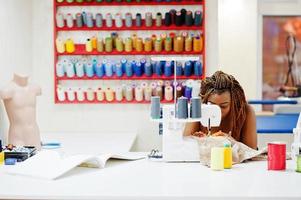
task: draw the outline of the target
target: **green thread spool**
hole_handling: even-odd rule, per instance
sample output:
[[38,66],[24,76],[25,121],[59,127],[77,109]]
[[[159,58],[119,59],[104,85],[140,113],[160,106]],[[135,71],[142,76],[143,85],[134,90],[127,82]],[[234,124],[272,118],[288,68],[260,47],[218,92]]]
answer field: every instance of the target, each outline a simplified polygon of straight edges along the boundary
[[130,3],[131,2],[133,1],[131,0],[126,0],[126,2]]
[[100,2],[99,3],[103,1],[104,0],[96,0],[96,2]]
[[297,162],[296,165],[297,163],[297,167],[296,172],[297,172],[301,173],[301,155],[298,155],[296,156],[297,160],[296,158]]
[[111,0],[106,0],[106,2],[111,3],[113,1]]
[[83,3],[83,0],[76,0],[77,3]]
[[69,3],[73,3],[75,1],[73,0],[65,0]]

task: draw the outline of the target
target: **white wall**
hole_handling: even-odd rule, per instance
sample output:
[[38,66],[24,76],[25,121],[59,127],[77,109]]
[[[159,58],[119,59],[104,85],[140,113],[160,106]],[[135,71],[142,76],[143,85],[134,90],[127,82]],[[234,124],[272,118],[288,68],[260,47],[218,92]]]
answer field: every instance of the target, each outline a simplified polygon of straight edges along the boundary
[[[30,74],[32,71],[32,56],[31,58],[32,48],[32,0],[0,0],[0,18],[2,19],[0,31],[0,56],[1,60],[0,69],[0,87],[4,87],[8,81],[12,79],[13,72],[24,73]],[[8,123],[4,108],[2,103],[0,103],[0,136],[5,137],[4,134],[7,131]]]

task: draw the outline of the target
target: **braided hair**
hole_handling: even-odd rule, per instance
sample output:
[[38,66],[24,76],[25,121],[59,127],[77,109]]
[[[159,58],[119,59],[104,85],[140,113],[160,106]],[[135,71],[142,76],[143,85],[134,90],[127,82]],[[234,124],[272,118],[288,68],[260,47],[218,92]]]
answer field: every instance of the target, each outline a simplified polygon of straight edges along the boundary
[[201,95],[203,103],[208,103],[208,99],[210,95],[215,94],[221,94],[227,91],[230,93],[231,100],[230,103],[230,111],[229,115],[231,123],[230,126],[231,133],[233,138],[240,141],[241,137],[241,131],[244,123],[246,119],[247,109],[248,104],[247,103],[244,92],[241,86],[237,80],[231,75],[229,75],[221,71],[217,71],[210,77],[208,77],[202,81],[201,90]]

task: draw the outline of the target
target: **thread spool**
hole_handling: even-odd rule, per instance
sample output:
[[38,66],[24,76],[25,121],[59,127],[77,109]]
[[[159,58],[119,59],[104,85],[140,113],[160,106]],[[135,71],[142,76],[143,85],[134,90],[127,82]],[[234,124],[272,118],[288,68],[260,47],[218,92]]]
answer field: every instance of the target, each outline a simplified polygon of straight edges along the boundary
[[137,39],[137,35],[136,34],[132,34],[131,39],[132,37],[133,48],[136,48]]
[[156,96],[156,91],[157,83],[155,82],[151,82],[150,86],[152,90],[152,95],[155,96]]
[[191,61],[186,61],[184,67],[184,75],[187,76],[187,77],[192,75],[192,68],[193,70]]
[[113,50],[113,41],[111,37],[106,37],[105,40],[105,51],[108,52],[112,52]]
[[66,15],[66,24],[68,28],[72,28],[74,25],[74,23],[72,15],[69,13]]
[[115,16],[115,26],[119,28],[123,26],[123,22],[121,13],[117,13]]
[[199,76],[201,76],[203,72],[202,71],[202,63],[200,61],[196,61],[194,64],[194,75]]
[[112,77],[113,75],[113,67],[111,63],[109,62],[107,63],[106,63],[104,68],[105,70],[105,75],[108,77]]
[[135,24],[137,27],[141,27],[142,25],[142,17],[140,13],[137,13],[136,15]]
[[182,24],[182,16],[180,11],[178,11],[177,13],[176,11],[175,20],[175,25],[178,26],[182,26],[183,22]]
[[152,25],[152,21],[153,21],[152,17],[152,13],[151,12],[147,12],[145,15],[145,26],[147,27],[151,27]]
[[231,169],[232,167],[232,152],[231,143],[229,142],[230,143],[225,143],[224,146],[224,169]]
[[120,37],[116,38],[116,49],[118,52],[122,52],[124,49],[123,41],[122,38],[118,38]]
[[125,16],[125,23],[126,27],[132,27],[132,14],[130,13],[126,13]]
[[161,112],[160,103],[160,97],[158,96],[154,96],[152,97],[151,98],[151,118],[154,119],[160,119],[161,114],[160,110]]
[[176,75],[178,76],[182,76],[183,74],[183,70],[182,63],[181,62],[177,62],[176,65]]
[[61,102],[66,100],[66,95],[64,89],[63,89],[59,87],[57,87],[56,92],[58,101],[62,101]]
[[166,86],[164,92],[164,96],[165,100],[170,101],[174,100],[173,99],[173,88],[170,86]]
[[125,90],[125,97],[126,101],[132,101],[133,99],[133,88],[131,86],[127,86]]
[[96,36],[93,36],[91,39],[92,45],[92,49],[97,49],[97,40]]
[[210,166],[212,170],[223,170],[224,168],[224,148],[220,147],[212,147],[211,150],[211,162]]
[[74,92],[76,93],[76,97],[79,102],[81,102],[85,100],[85,94],[83,90],[81,89],[83,88],[79,88]]
[[155,41],[156,43],[157,38],[155,34],[154,33],[151,37],[152,43],[153,48],[155,45]]
[[148,86],[144,88],[144,95],[145,101],[151,101],[152,93],[152,88]]
[[67,92],[67,100],[70,101],[74,101],[75,99],[75,92],[70,88],[68,88],[66,92]]
[[103,25],[103,17],[101,13],[97,13],[95,17],[95,23],[96,27],[102,27]]
[[116,101],[122,101],[123,99],[123,91],[122,87],[116,87],[115,90],[115,97]]
[[194,81],[192,85],[192,97],[199,97],[199,96],[201,92],[201,81]]
[[90,63],[86,63],[85,66],[85,68],[86,76],[91,78],[92,77],[94,76],[94,71],[92,63],[88,62]]
[[171,62],[165,62],[164,69],[164,74],[167,78],[168,77],[172,76],[172,68],[173,70]]
[[61,28],[65,26],[65,24],[64,17],[62,13],[57,13],[56,16],[56,23],[57,27]]
[[162,86],[157,86],[155,90],[155,96],[159,96],[161,101],[162,99],[163,101],[163,91]]
[[132,40],[129,36],[127,39],[126,37],[125,44],[125,51],[127,52],[131,52],[133,49]]
[[152,51],[152,40],[150,38],[146,38],[144,44],[144,50],[145,52],[149,52]]
[[92,52],[93,51],[93,47],[92,42],[90,38],[89,38],[86,40],[85,49],[87,52]]
[[268,170],[285,170],[286,168],[286,145],[285,143],[275,142],[273,143],[268,143]]
[[192,17],[192,12],[191,11],[187,11],[185,17],[185,25],[187,26],[191,26],[194,24],[193,15]]
[[156,15],[156,22],[155,23],[157,27],[163,26],[162,25],[162,15],[159,11]]
[[170,26],[172,23],[172,17],[170,13],[168,12],[165,13],[164,21],[164,25],[166,26]]
[[87,23],[87,27],[91,28],[92,27],[94,26],[93,21],[93,17],[92,13],[87,13],[86,15]]
[[105,75],[105,71],[103,66],[102,63],[97,63],[96,68],[95,66],[95,70],[96,76],[100,78],[104,76]]
[[195,11],[194,25],[197,26],[201,26],[202,22],[202,12],[200,11]]
[[297,163],[296,172],[299,172],[300,174],[301,170],[301,155],[297,155],[296,158],[296,163],[297,161],[296,165]]
[[192,38],[190,37],[186,37],[185,40],[185,51],[188,52],[189,52],[193,50],[192,42]]
[[162,40],[160,39],[156,39],[154,47],[156,47],[153,49],[157,52],[161,52],[162,50]]
[[189,99],[192,97],[192,88],[187,86],[186,86],[184,90],[184,96]]
[[69,39],[66,40],[66,52],[69,53],[73,53],[75,50],[75,46],[73,40],[69,38]]
[[156,65],[155,69],[155,73],[159,76],[161,76],[163,73],[163,68],[162,63],[164,62],[157,61],[155,67]]
[[118,33],[116,32],[112,32],[111,35],[111,37],[113,41],[113,49],[116,48],[116,38],[118,37]]
[[141,87],[139,86],[138,85],[135,89],[135,100],[139,102],[143,101],[143,91]]
[[143,69],[141,63],[139,62],[137,62],[135,68],[134,67],[135,74],[137,77],[141,77],[143,73]]
[[87,23],[86,12],[84,12],[86,11],[82,12],[83,24],[83,25],[87,25]]
[[65,51],[65,45],[63,41],[59,38],[57,38],[56,41],[56,48],[58,53],[64,53]]
[[112,27],[113,26],[113,22],[112,15],[109,13],[107,13],[106,16],[106,26],[108,27]]
[[89,101],[94,101],[95,97],[94,90],[92,88],[88,88],[86,92],[88,102]]
[[152,67],[150,63],[148,62],[144,65],[144,69],[145,75],[149,77],[152,76]]
[[59,77],[64,77],[65,73],[64,67],[62,63],[58,62],[56,65],[56,76]]
[[178,99],[180,97],[183,96],[183,88],[181,86],[177,86],[176,89],[176,95]]
[[81,27],[83,26],[83,17],[81,13],[76,13],[76,26],[80,28]]
[[136,49],[137,52],[139,52],[143,51],[143,42],[142,38],[137,38],[136,45],[135,49]]
[[201,52],[203,48],[203,41],[202,36],[196,36],[198,37],[194,37],[193,40],[193,51],[196,52]]
[[74,67],[72,63],[67,63],[65,66],[66,73],[67,77],[71,78],[75,76],[75,72]]
[[187,119],[188,117],[188,98],[184,97],[180,97],[179,99],[178,97],[177,108],[177,118],[182,119]]
[[176,19],[175,21],[177,11],[175,9],[171,9],[169,12],[171,16],[171,24],[175,24],[175,23]]
[[184,46],[184,41],[183,37],[179,36],[177,36],[174,40],[174,51],[178,53],[181,52],[183,52]]
[[109,87],[105,89],[105,95],[106,101],[111,102],[114,100],[114,91]]
[[167,37],[164,41],[164,47],[166,52],[168,52],[172,51],[172,39],[169,37]]
[[133,71],[131,63],[127,62],[129,63],[126,63],[125,72],[126,72],[126,76],[128,77],[132,77],[133,75]]
[[101,89],[103,88],[97,88],[96,93],[96,99],[99,101],[103,101],[105,99],[105,95],[103,90]]
[[103,40],[102,39],[98,39],[97,42],[97,51],[99,52],[103,52],[104,51],[104,47]]
[[117,63],[115,66],[115,70],[116,74],[117,77],[121,77],[123,74],[122,67],[121,63]]
[[201,118],[201,98],[199,97],[195,97],[191,98],[191,105],[190,109],[191,107],[190,117],[193,118]]
[[187,12],[185,8],[182,8],[180,11],[181,13],[182,25],[185,24],[185,20],[186,14]]

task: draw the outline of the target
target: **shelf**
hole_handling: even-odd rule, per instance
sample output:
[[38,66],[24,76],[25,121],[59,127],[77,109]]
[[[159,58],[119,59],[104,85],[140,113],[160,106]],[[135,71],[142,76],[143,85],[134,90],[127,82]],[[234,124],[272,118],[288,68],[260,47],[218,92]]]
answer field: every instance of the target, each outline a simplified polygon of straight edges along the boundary
[[188,52],[176,52],[172,51],[168,52],[164,51],[159,52],[153,51],[148,52],[144,51],[139,52],[135,50],[130,52],[124,52],[126,51],[120,52],[116,51],[118,50],[114,50],[111,52],[99,52],[96,50],[91,51],[93,52],[86,52],[84,44],[79,44],[75,45],[75,52],[71,53],[63,52],[65,53],[58,53],[57,51],[57,55],[109,55],[107,56],[114,55],[200,55],[203,53],[201,52],[196,52],[192,51]]
[[[62,101],[56,100],[55,103],[60,104],[150,104],[150,101],[144,101],[146,100],[141,101],[137,101],[135,100],[131,101],[127,101],[124,99],[121,101],[113,100],[115,101],[110,101],[110,102],[105,100],[103,101],[99,101],[96,99],[92,100],[94,101],[83,100],[85,101],[77,101],[79,100],[69,101],[68,100]],[[163,100],[160,102],[166,104],[166,103],[170,104],[175,102],[173,100],[169,101]]]
[[178,5],[203,5],[203,1],[189,1],[173,2],[175,1],[169,2],[144,2],[146,1],[138,2],[117,2],[115,1],[111,2],[107,2],[104,0],[102,1],[104,2],[98,2],[92,1],[94,2],[90,2],[76,3],[78,2],[69,3],[65,1],[61,3],[55,2],[55,6],[59,7],[62,6],[146,6],[144,5],[153,6],[158,6],[165,5],[163,6]]
[[166,122],[180,122],[187,123],[196,122],[200,122],[202,118],[193,118],[181,119],[177,118],[165,119],[165,120],[162,118],[158,119],[150,119],[150,121],[155,122],[161,123]]
[[[175,78],[172,76],[168,77],[164,76],[153,75],[149,77],[145,75],[143,75],[139,77],[135,75],[134,75],[131,77],[129,77],[124,74],[123,76],[119,77],[118,78],[115,74],[111,77],[103,76],[104,77],[99,77],[95,76],[91,77],[83,76],[85,77],[57,77],[57,80],[61,81],[64,80],[72,81],[72,80],[76,81],[77,80],[172,80]],[[199,76],[193,75],[191,76],[177,76],[177,79],[181,80],[186,79],[202,79],[203,77],[204,76]]]
[[[121,31],[136,30],[134,31],[141,30],[186,30],[190,31],[195,30],[195,31],[199,30],[203,30],[203,26],[188,26],[184,25],[180,26],[175,26],[177,25],[173,24],[169,26],[158,26],[160,27],[155,26],[147,27],[145,24],[145,20],[143,20],[142,24],[143,25],[139,27],[135,26],[128,27],[124,26],[120,27],[116,27],[115,24],[111,27],[104,26],[100,27],[92,26],[94,27],[89,27],[85,26],[81,27],[72,27],[70,28],[66,26],[62,27],[56,27],[57,31]],[[135,20],[133,20],[133,25],[135,25]],[[103,22],[103,26],[105,23],[105,19]],[[153,24],[155,24],[155,20],[153,20]],[[76,23],[74,20],[74,25],[76,25]],[[123,19],[123,24],[125,24],[125,23]],[[95,24],[95,19],[94,22],[93,24]]]

